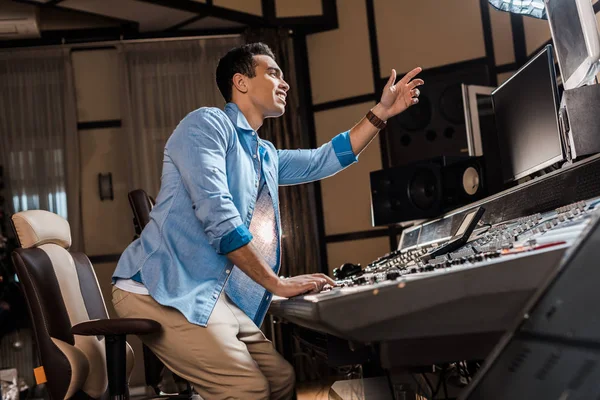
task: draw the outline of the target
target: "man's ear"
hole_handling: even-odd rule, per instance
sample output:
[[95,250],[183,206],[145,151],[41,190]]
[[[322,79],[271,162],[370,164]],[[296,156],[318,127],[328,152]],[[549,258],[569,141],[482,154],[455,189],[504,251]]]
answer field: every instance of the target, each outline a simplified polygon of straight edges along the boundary
[[233,88],[242,93],[247,93],[248,89],[248,77],[240,73],[236,73],[233,77]]

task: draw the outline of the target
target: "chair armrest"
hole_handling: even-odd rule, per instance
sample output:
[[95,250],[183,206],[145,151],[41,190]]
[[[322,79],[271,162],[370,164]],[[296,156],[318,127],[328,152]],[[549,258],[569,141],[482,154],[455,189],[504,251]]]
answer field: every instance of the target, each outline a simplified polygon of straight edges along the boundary
[[113,319],[103,319],[87,321],[77,324],[72,327],[72,334],[88,336],[97,336],[102,335],[106,336],[117,335],[123,335],[130,334],[141,335],[153,333],[160,331],[161,327],[160,323],[150,319],[128,318],[117,318]]

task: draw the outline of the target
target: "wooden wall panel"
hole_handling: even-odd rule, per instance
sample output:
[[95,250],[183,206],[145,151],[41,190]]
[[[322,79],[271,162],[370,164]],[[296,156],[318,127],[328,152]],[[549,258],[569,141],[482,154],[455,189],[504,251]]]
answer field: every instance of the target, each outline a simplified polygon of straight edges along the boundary
[[[382,169],[379,141],[377,137],[359,157],[359,162],[350,166],[345,170],[321,182],[325,227],[325,231],[328,235],[373,229],[371,223],[369,171]],[[315,113],[315,120],[318,145],[324,144],[340,132],[350,129],[373,107],[375,103],[364,103],[356,105]]]
[[[130,208],[127,197],[128,189],[127,185],[128,157],[127,148],[119,128],[80,131],[81,184],[82,213],[85,249],[87,255],[120,254],[133,238],[134,232]],[[98,173],[107,173],[112,172],[114,200],[100,201],[98,190]]]
[[389,241],[388,237],[375,238],[341,242],[329,243],[327,245],[329,274],[332,275],[333,269],[339,267],[344,263],[349,262],[359,264],[363,267],[377,258],[389,252]]
[[251,14],[256,15],[262,16],[262,0],[214,0],[213,3],[214,5]]
[[78,122],[109,120],[117,120],[121,118],[119,83],[117,53],[116,49],[106,49],[108,50],[78,51],[72,53],[72,57],[77,103]]
[[428,68],[478,58],[486,56],[479,0],[434,0],[402,1],[374,0],[378,44],[380,60],[380,77],[389,76],[391,69],[395,68],[400,74],[406,72],[417,66]]
[[276,16],[279,18],[305,16],[318,16],[323,14],[322,4],[321,0],[304,0],[300,1],[296,0],[276,0],[275,4],[276,8]]
[[523,17],[524,25],[526,44],[527,54],[530,55],[537,49],[547,41],[551,38],[550,28],[547,20],[543,20],[529,17]]
[[501,73],[497,75],[497,79],[498,85],[500,85],[510,78],[516,71],[511,72]]
[[496,9],[489,5],[494,48],[494,52],[496,65],[501,65],[515,62],[514,46],[513,41],[513,36],[509,13],[496,10]]
[[339,29],[310,35],[307,38],[307,42],[313,105],[316,104],[371,93],[374,91],[371,59],[366,14],[365,0],[344,0],[338,2],[338,13]]

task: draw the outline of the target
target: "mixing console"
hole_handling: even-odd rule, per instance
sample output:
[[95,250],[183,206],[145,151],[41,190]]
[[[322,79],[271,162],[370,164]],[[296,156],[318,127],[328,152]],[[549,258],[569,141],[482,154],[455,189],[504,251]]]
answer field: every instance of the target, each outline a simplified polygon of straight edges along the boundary
[[[274,298],[270,308],[270,313],[302,326],[353,341],[364,342],[408,343],[412,340],[432,346],[438,343],[453,343],[444,348],[458,350],[472,347],[472,343],[468,338],[474,335],[499,335],[504,332],[527,301],[559,264],[565,253],[580,236],[600,206],[600,199],[576,203],[550,211],[492,225],[480,223],[464,245],[444,254],[437,251],[449,241],[460,225],[466,211],[408,229],[403,232],[399,248],[373,261],[364,268],[354,264],[346,264],[336,271],[336,286],[328,288],[321,293],[299,296],[290,299]],[[436,250],[437,257],[427,257],[432,250]],[[457,342],[465,338],[461,348]]]
[[[550,212],[536,214],[490,227],[486,226],[477,228],[469,242],[456,251],[424,261],[425,255],[444,242],[432,243],[393,251],[373,261],[364,268],[345,268],[348,272],[338,269],[333,271],[337,286],[342,288],[372,284],[396,279],[413,274],[421,276],[429,272],[448,272],[459,266],[469,266],[485,261],[509,255],[532,251],[565,244],[575,238],[589,219],[593,210],[599,205],[600,199],[587,202],[579,202],[562,207]],[[327,287],[324,291],[335,290],[335,288]]]

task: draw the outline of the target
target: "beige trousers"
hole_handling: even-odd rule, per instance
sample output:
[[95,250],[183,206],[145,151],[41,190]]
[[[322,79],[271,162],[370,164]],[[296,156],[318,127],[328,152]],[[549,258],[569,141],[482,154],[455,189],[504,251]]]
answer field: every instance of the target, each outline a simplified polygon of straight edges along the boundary
[[206,328],[191,323],[176,309],[160,305],[151,296],[135,294],[113,287],[113,305],[120,318],[149,318],[158,321],[162,326],[162,331],[158,334],[139,336],[142,340],[163,362],[172,371],[193,384],[195,389],[205,400],[222,399],[260,400],[265,399],[292,399],[295,379],[293,368],[273,347],[253,321],[249,318],[222,293],[210,317]]

